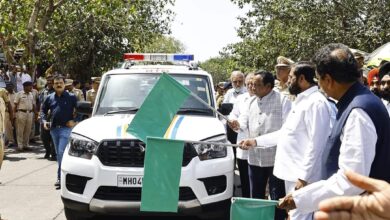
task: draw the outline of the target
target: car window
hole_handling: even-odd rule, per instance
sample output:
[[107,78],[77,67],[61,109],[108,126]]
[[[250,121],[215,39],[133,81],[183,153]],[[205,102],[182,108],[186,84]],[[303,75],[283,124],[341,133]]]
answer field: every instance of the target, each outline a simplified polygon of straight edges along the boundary
[[[130,108],[139,108],[142,104],[144,100],[151,90],[160,76],[156,74],[119,74],[117,75],[110,75],[105,78],[103,89],[99,98],[96,114],[104,114],[110,111],[124,110]],[[211,93],[210,83],[208,77],[204,76],[184,74],[171,74],[175,79],[190,90],[194,94],[210,105],[214,105]],[[179,112],[184,114],[207,115],[213,115],[212,111],[203,104],[190,95],[181,107],[181,109],[199,110],[197,111],[187,111],[185,114],[183,110]]]

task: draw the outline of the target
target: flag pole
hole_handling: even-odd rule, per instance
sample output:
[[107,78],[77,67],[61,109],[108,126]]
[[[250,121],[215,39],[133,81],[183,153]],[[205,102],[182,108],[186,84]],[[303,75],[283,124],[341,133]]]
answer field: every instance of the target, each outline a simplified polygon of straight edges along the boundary
[[227,121],[231,121],[228,119],[229,118],[219,112],[217,111],[219,110],[217,110],[211,106],[206,102],[193,93],[191,91],[190,95],[200,102],[205,105],[214,112],[218,115],[220,116]]
[[[240,145],[236,144],[219,143],[217,142],[200,141],[185,140],[179,140],[187,143],[202,144],[206,144],[217,145],[229,147],[233,147],[240,148]],[[259,146],[254,146],[254,148],[263,148],[265,147]]]
[[240,145],[236,144],[221,143],[215,142],[199,141],[184,140],[180,140],[188,143],[201,144],[208,144],[217,145],[229,147],[236,147],[236,148],[238,147],[239,149]]

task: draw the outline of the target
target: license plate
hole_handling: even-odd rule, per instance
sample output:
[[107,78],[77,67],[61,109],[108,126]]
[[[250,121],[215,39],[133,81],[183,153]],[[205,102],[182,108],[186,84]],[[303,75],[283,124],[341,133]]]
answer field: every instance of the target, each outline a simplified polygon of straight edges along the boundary
[[143,176],[133,176],[123,175],[119,175],[117,179],[117,183],[118,187],[142,187]]

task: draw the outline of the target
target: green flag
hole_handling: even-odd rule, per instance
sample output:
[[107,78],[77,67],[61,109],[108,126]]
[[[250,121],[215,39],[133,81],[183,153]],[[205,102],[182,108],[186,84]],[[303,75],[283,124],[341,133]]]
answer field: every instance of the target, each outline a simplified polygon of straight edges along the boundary
[[147,137],[144,165],[144,173],[141,197],[141,211],[162,212],[177,212],[179,196],[179,187],[184,147],[184,141],[157,138],[151,137]]
[[230,220],[244,220],[242,219],[249,220],[274,220],[275,208],[278,203],[277,201],[269,200],[254,199],[244,198],[233,198],[230,213]]
[[152,89],[149,94],[145,99],[143,103],[130,124],[127,131],[139,139],[146,143],[146,136],[157,137],[163,137],[176,113],[187,98],[191,92],[189,90],[167,74],[163,73]]

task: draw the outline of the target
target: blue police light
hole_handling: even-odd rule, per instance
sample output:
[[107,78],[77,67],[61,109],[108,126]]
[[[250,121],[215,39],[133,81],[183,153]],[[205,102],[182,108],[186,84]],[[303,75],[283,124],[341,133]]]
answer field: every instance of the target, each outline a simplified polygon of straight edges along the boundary
[[194,59],[194,55],[186,54],[175,54],[173,58],[174,61],[193,61]]

